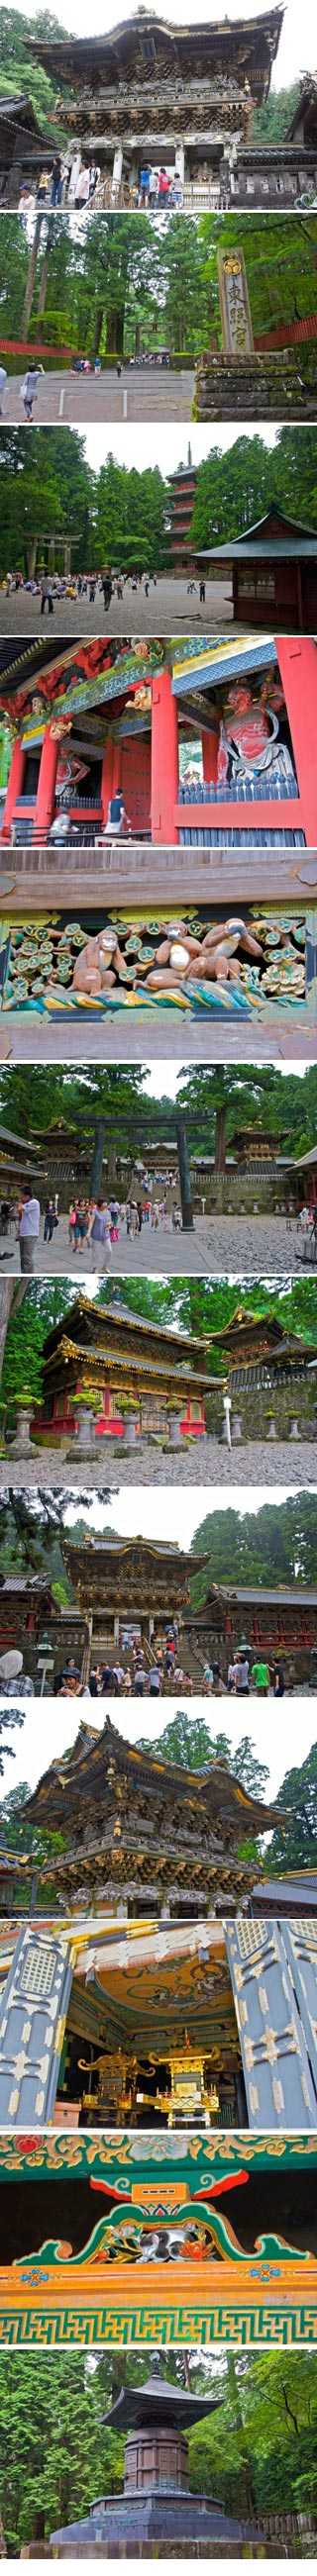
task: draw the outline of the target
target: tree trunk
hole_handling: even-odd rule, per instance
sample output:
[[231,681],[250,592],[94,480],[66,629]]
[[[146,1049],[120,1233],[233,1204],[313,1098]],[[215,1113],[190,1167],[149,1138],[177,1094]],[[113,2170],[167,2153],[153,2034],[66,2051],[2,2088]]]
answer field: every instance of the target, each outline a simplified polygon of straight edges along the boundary
[[14,1314],[18,1312],[21,1303],[27,1286],[27,1279],[17,1282],[13,1279],[1,1280],[0,1287],[0,1381],[2,1375],[9,1324]]
[[181,1204],[183,1230],[193,1230],[193,1217],[191,1191],[191,1182],[190,1165],[185,1117],[177,1115],[176,1122],[176,1128]]
[[114,310],[109,320],[108,335],[108,340],[109,352],[116,355],[121,358],[123,354],[124,328],[124,323],[125,317],[124,310],[118,309]]
[[41,270],[39,286],[38,303],[38,317],[43,316],[45,309],[49,268],[50,248],[50,241],[48,240],[46,246]]
[[216,1111],[215,1134],[215,1174],[220,1176],[225,1172],[226,1164],[226,1104],[222,1103]]
[[92,356],[94,360],[98,357],[99,352],[104,320],[104,303],[97,305],[93,341]]
[[36,275],[37,257],[41,234],[42,216],[38,215],[35,224],[33,240],[30,251],[22,319],[22,331],[27,335],[33,299]]

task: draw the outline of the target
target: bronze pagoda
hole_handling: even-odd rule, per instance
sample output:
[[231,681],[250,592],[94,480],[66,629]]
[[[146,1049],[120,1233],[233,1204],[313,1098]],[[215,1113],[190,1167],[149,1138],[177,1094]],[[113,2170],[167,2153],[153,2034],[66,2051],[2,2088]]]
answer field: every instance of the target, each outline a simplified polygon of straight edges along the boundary
[[220,2554],[223,2546],[228,2556],[230,2543],[234,2555],[242,2555],[246,2544],[260,2546],[260,2531],[242,2518],[231,2517],[214,2497],[191,2492],[187,2437],[196,2424],[205,2421],[222,2402],[221,2395],[195,2395],[175,2381],[172,2385],[164,2378],[159,2356],[152,2355],[150,2374],[142,2386],[121,2389],[103,2420],[109,2431],[126,2435],[123,2494],[100,2498],[80,2520],[50,2534],[51,2553],[58,2556],[92,2555],[115,2556],[168,2553],[168,2547],[181,2555],[182,2547],[195,2544],[195,2555]]

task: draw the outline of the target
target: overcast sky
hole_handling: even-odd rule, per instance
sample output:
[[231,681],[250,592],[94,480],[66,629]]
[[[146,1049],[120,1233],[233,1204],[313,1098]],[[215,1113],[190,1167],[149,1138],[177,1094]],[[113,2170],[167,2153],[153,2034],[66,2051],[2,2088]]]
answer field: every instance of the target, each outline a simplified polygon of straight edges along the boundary
[[[179,1086],[184,1080],[188,1068],[182,1068],[168,1061],[163,1063],[146,1066],[146,1093],[151,1095],[158,1100],[167,1095],[173,1102],[177,1097]],[[307,1063],[296,1061],[287,1062],[274,1060],[273,1069],[285,1076],[295,1075],[302,1079],[308,1069]],[[235,1072],[238,1076],[239,1068],[237,1064]],[[250,1080],[252,1070],[250,1067]]]
[[[272,87],[277,88],[291,83],[306,69],[316,69],[316,14],[313,0],[303,0],[299,10],[298,0],[290,0],[290,4],[285,10],[277,58],[272,75]],[[80,36],[105,34],[117,25],[135,15],[136,0],[124,0],[124,7],[109,4],[109,0],[92,0],[91,16],[87,24],[86,0],[56,0],[56,17],[65,30]],[[260,0],[243,0],[228,0],[228,8],[224,7],[223,0],[215,0],[214,10],[209,10],[209,0],[168,0],[166,15],[169,24],[196,23],[214,17],[221,20],[227,16],[232,20],[243,16],[246,21],[255,14],[262,15]],[[28,0],[28,20],[34,19],[39,16],[38,0]],[[164,14],[158,0],[151,0],[151,6],[157,16]],[[15,6],[23,17],[26,9],[20,0],[15,0]]]
[[[234,444],[238,435],[253,439],[255,430],[254,422],[248,425],[240,421],[233,427],[217,426],[213,436],[208,426],[190,425],[187,433],[180,425],[141,423],[123,425],[114,423],[105,427],[93,425],[80,433],[83,438],[87,461],[97,475],[110,454],[118,464],[141,471],[158,465],[164,480],[182,464],[186,464],[189,443],[193,465],[197,466],[209,456],[214,448],[224,452]],[[256,432],[269,448],[276,444],[277,430],[266,422],[256,421]]]

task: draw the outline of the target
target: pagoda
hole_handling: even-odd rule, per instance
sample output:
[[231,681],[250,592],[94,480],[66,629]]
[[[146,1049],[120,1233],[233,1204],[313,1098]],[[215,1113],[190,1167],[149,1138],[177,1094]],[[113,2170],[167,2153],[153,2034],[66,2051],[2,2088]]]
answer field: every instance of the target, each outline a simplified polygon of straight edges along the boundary
[[81,1293],[45,1339],[43,1354],[43,1403],[37,1410],[34,1427],[37,1438],[56,1443],[67,1435],[74,1441],[81,1407],[81,1441],[86,1417],[89,1429],[93,1416],[96,1436],[121,1441],[127,1426],[130,1439],[142,1433],[167,1437],[170,1418],[180,1437],[201,1437],[206,1427],[206,1400],[211,1383],[206,1364],[208,1341],[152,1323],[129,1312],[119,1299],[103,1309]]
[[247,2544],[260,2551],[261,2533],[248,2522],[229,2516],[214,2497],[191,2492],[188,2456],[188,2436],[196,2424],[205,2422],[222,2403],[221,2394],[195,2395],[176,2381],[171,2384],[163,2375],[160,2356],[151,2353],[150,2376],[137,2388],[122,2387],[102,2421],[113,2432],[125,2437],[123,2494],[98,2499],[85,2517],[50,2534],[50,2548],[53,2556],[102,2554],[158,2556],[161,2544],[166,2555],[170,2543],[172,2555],[176,2545],[177,2554],[194,2544],[196,2556],[203,2556],[212,2543],[212,2554],[229,2553],[230,2544],[234,2555],[243,2555]]

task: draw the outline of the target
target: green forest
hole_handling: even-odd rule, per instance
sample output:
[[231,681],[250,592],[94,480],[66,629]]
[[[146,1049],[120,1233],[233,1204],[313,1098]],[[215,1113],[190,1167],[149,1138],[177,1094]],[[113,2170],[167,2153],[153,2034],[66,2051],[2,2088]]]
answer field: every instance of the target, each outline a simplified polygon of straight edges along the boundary
[[[38,2546],[51,2530],[87,2512],[94,2498],[119,2491],[123,2474],[123,2440],[101,2421],[121,2385],[130,2388],[144,2383],[151,2369],[151,2353],[133,2356],[120,2349],[100,2355],[93,2369],[84,2352],[59,2354],[27,2351],[18,2355],[3,2353],[0,2362],[0,2509],[6,2552],[14,2557],[36,2535]],[[299,2354],[266,2352],[235,2358],[232,2354],[202,2357],[196,2348],[184,2357],[177,2353],[161,2356],[161,2367],[168,2381],[188,2386],[194,2394],[221,2396],[221,2406],[192,2430],[189,2439],[190,2484],[194,2492],[215,2496],[230,2513],[256,2517],[314,2510],[316,2486],[317,2356],[304,2350]]]
[[167,1094],[155,1099],[147,1084],[147,1066],[110,1068],[86,1064],[73,1070],[57,1065],[4,1066],[0,1068],[0,1131],[2,1120],[18,1136],[36,1140],[56,1127],[66,1135],[74,1128],[93,1146],[96,1129],[103,1131],[108,1178],[116,1179],[117,1155],[142,1148],[175,1135],[178,1110],[185,1118],[189,1154],[214,1153],[218,1169],[224,1168],[232,1140],[239,1127],[262,1126],[264,1135],[270,1136],[280,1152],[296,1158],[315,1146],[317,1130],[317,1067],[308,1064],[303,1075],[281,1073],[278,1067],[238,1064],[195,1069],[186,1073],[180,1070],[175,1104]]
[[[0,489],[1,545],[0,574],[17,567],[28,577],[36,539],[41,560],[41,539],[57,532],[71,537],[75,571],[110,566],[120,570],[145,569],[158,573],[168,568],[170,557],[170,491],[155,461],[141,472],[118,464],[110,452],[97,475],[87,463],[84,437],[68,427],[51,428],[49,439],[45,429],[16,429],[0,424]],[[230,450],[223,452],[215,443],[198,469],[190,539],[195,549],[231,537],[259,518],[275,498],[289,514],[317,529],[317,429],[304,425],[299,442],[297,428],[279,428],[273,448],[267,446],[258,431],[252,437],[238,436]]]
[[[107,360],[139,353],[140,349],[168,347],[173,362],[185,354],[193,362],[205,347],[222,346],[217,254],[237,246],[237,217],[229,213],[220,219],[207,213],[195,221],[177,214],[162,227],[143,214],[105,212],[68,226],[62,215],[38,213],[31,248],[20,216],[2,213],[0,248],[1,331],[4,338],[28,335],[29,342],[44,343],[46,352],[61,349]],[[244,251],[254,336],[317,312],[317,220],[315,214],[238,216],[239,247]],[[310,355],[302,348],[301,366]]]
[[[55,87],[29,49],[29,39],[35,39],[37,35],[48,41],[66,34],[66,25],[47,9],[40,10],[31,17],[17,10],[6,7],[0,8],[0,89],[3,97],[24,92],[31,101],[38,120],[41,133],[56,142],[56,124],[50,125],[54,112],[56,92]],[[63,129],[61,125],[58,131],[62,140]]]

